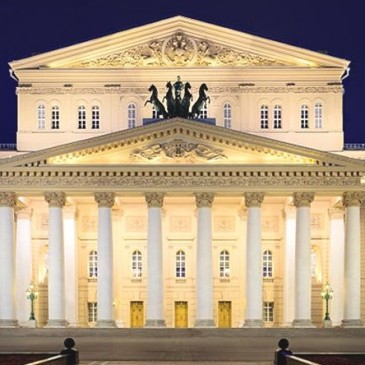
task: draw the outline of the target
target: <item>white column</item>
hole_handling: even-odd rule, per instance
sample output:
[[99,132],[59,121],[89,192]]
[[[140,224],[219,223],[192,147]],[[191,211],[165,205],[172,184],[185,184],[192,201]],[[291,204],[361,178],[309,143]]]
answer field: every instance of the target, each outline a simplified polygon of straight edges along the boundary
[[61,192],[50,192],[45,194],[45,199],[49,205],[49,217],[48,260],[48,318],[47,327],[65,327],[67,324],[65,317],[65,285],[64,262],[64,248],[63,225],[63,207],[65,204],[65,194]]
[[17,318],[20,326],[27,326],[31,310],[31,304],[29,299],[27,299],[26,291],[29,287],[32,280],[32,257],[31,234],[31,209],[28,208],[22,209],[16,212],[16,248],[17,246],[16,255],[16,300]]
[[72,207],[68,207],[64,209],[64,221],[65,265],[65,281],[67,284],[65,288],[65,317],[68,323],[69,327],[78,327],[78,270],[76,228],[76,218],[75,220],[76,210],[74,206]]
[[261,207],[264,197],[264,193],[244,193],[245,204],[248,209],[247,216],[246,258],[246,312],[244,324],[244,327],[262,327],[262,279],[262,260],[261,237]]
[[284,265],[284,314],[284,325],[287,327],[291,326],[294,319],[295,289],[295,234],[296,230],[295,211],[292,207],[287,206],[285,210],[285,242]]
[[213,314],[213,283],[212,260],[212,214],[211,209],[214,198],[214,193],[195,193],[198,217],[197,223],[198,227],[197,240],[196,273],[196,317],[194,327],[213,327],[215,326]]
[[330,235],[329,270],[329,282],[333,291],[333,296],[329,303],[330,309],[330,316],[333,326],[339,326],[343,317],[344,297],[344,293],[343,291],[344,285],[344,209],[334,208],[329,211],[330,223]]
[[162,232],[162,210],[164,195],[163,193],[145,193],[145,199],[148,206],[148,229],[147,268],[147,285],[148,289],[147,298],[147,312],[145,326],[148,327],[165,327],[164,312],[163,274]]
[[14,207],[16,203],[16,194],[12,192],[0,192],[0,282],[0,327],[15,327],[19,324],[16,318],[15,295],[15,248],[14,225]]
[[296,236],[295,259],[295,317],[293,321],[293,327],[313,327],[311,316],[311,243],[310,220],[310,205],[314,198],[314,193],[308,192],[298,192],[294,194],[294,204],[296,208]]
[[102,192],[98,193],[95,193],[95,199],[98,204],[98,242],[97,246],[98,264],[97,295],[97,327],[107,328],[110,327],[116,327],[113,311],[113,253],[112,230],[112,213],[111,209],[114,204],[115,194],[111,192]]
[[343,204],[345,207],[345,253],[344,280],[345,284],[344,315],[342,322],[342,327],[357,327],[362,326],[362,322],[360,314],[361,286],[361,251],[360,228],[360,207],[361,203],[364,198],[363,194],[358,192],[345,192],[343,195]]

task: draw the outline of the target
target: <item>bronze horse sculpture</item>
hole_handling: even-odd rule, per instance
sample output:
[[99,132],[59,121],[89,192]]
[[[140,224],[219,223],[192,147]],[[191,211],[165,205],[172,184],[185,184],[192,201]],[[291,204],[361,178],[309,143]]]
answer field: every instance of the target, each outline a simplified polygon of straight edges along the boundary
[[184,118],[188,118],[189,117],[189,113],[190,103],[193,99],[191,92],[190,93],[191,86],[189,82],[186,82],[184,88],[184,95],[181,104],[181,114],[180,116]]
[[156,86],[153,84],[149,87],[148,91],[152,92],[151,93],[150,99],[147,100],[144,105],[147,105],[147,103],[151,103],[154,107],[156,111],[158,119],[159,118],[161,114],[165,119],[168,118],[168,114],[166,111],[164,106],[158,98],[158,94]]
[[199,92],[199,96],[197,100],[194,104],[191,112],[188,116],[193,119],[199,117],[201,111],[208,101],[210,104],[210,97],[206,95],[206,91],[208,91],[208,86],[204,83],[200,85]]
[[173,96],[172,87],[173,87],[171,82],[169,80],[166,85],[167,90],[166,94],[163,99],[162,102],[166,99],[167,105],[167,107],[168,117],[171,118],[176,116],[176,108],[175,101]]

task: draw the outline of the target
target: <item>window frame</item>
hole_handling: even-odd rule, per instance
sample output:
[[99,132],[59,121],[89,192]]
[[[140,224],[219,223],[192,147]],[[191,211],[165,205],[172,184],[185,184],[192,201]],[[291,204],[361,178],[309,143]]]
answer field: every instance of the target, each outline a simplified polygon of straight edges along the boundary
[[226,279],[230,278],[230,254],[228,250],[224,249],[219,254],[219,277],[222,279]]
[[175,255],[175,278],[178,279],[185,279],[186,277],[186,256],[185,251],[181,250],[178,250]]
[[133,251],[132,256],[132,276],[134,279],[138,279],[142,278],[143,272],[142,252],[139,250],[137,249]]

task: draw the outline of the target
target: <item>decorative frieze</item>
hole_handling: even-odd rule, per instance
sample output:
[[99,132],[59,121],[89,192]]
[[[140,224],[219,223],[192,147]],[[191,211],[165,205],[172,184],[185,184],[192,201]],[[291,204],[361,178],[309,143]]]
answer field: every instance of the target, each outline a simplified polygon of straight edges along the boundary
[[214,193],[210,192],[198,192],[200,193],[195,193],[196,203],[197,208],[201,208],[206,207],[211,208],[213,203],[214,197]]
[[245,202],[245,206],[248,208],[255,207],[261,207],[261,205],[264,199],[264,193],[257,192],[253,192],[251,193],[244,193]]
[[57,207],[61,208],[65,205],[66,199],[65,193],[63,192],[47,192],[44,194],[46,202],[49,204],[49,207]]
[[170,232],[174,232],[185,233],[191,232],[191,217],[189,216],[172,216],[170,219]]
[[104,207],[107,208],[112,208],[114,204],[115,197],[115,193],[111,192],[98,192],[94,194],[95,200],[98,204],[99,209],[100,208]]
[[346,207],[352,207],[350,206],[360,207],[365,198],[365,193],[363,192],[344,192],[342,202],[343,200],[343,205]]
[[310,207],[311,202],[314,200],[314,193],[312,192],[295,192],[293,195],[293,200],[294,206],[298,208],[301,207]]
[[154,207],[158,208],[162,208],[163,204],[164,196],[166,194],[162,193],[152,192],[151,193],[147,193],[145,194],[145,198],[148,208],[152,208]]
[[128,216],[127,215],[125,224],[126,226],[126,231],[128,232],[139,233],[146,232],[147,230],[147,217],[145,216]]
[[13,192],[0,192],[0,207],[11,207],[11,208],[15,206],[17,198],[15,193]]

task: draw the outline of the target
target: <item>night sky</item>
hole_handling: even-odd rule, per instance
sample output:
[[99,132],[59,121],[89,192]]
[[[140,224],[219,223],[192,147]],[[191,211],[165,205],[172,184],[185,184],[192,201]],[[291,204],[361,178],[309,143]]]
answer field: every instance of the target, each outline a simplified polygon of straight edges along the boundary
[[0,143],[16,143],[16,82],[10,78],[8,62],[79,43],[178,15],[184,16],[270,39],[315,51],[326,51],[329,55],[350,60],[350,75],[344,81],[345,92],[344,99],[344,117],[345,143],[365,142],[365,119],[362,111],[365,101],[365,14],[362,1],[322,0],[307,0],[302,2],[293,0],[225,0],[221,1],[189,0],[168,1],[164,0],[87,0],[66,0],[62,1],[42,0],[35,0],[24,2],[10,0],[0,3]]

